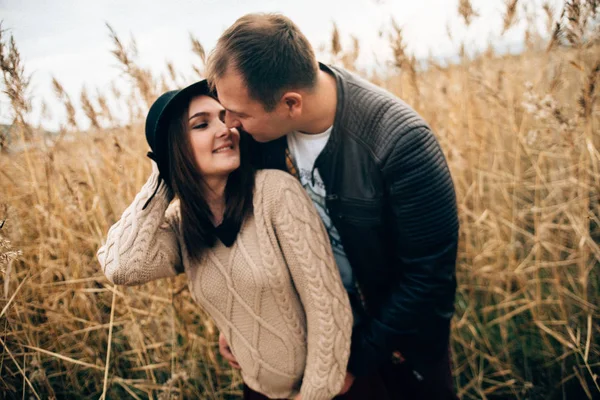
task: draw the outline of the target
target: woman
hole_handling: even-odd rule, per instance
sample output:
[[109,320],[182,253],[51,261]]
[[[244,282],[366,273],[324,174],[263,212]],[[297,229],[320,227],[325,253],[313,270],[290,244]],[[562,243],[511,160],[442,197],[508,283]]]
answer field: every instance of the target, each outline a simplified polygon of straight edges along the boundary
[[192,296],[211,316],[226,339],[239,364],[244,382],[251,389],[272,398],[330,399],[342,389],[349,354],[352,319],[350,305],[331,251],[327,234],[308,196],[295,178],[281,171],[267,170],[254,172],[244,151],[244,141],[236,130],[229,130],[223,122],[225,110],[210,94],[206,82],[201,81],[182,90],[165,93],[151,106],[146,122],[146,138],[152,150],[153,172],[132,203],[109,231],[106,243],[97,253],[104,273],[111,282],[121,285],[135,285],[185,272]]

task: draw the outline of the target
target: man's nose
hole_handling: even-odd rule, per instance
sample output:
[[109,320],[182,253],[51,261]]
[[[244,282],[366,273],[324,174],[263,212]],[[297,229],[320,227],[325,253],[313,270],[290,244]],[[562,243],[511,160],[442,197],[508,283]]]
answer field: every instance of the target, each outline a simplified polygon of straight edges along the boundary
[[239,120],[233,116],[231,112],[226,111],[225,116],[225,123],[228,128],[237,128],[241,127],[241,124]]

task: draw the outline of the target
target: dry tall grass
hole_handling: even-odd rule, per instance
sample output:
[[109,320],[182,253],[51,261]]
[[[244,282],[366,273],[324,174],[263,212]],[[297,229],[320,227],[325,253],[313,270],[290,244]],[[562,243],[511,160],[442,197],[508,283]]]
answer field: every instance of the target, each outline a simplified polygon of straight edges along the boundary
[[[405,51],[401,29],[394,24],[389,35],[396,58],[387,75],[370,77],[415,106],[435,130],[446,153],[456,185],[461,223],[461,241],[457,269],[459,283],[452,340],[455,381],[459,395],[466,399],[575,399],[599,397],[600,347],[600,245],[600,146],[598,102],[600,63],[597,32],[584,24],[597,13],[597,1],[568,1],[561,20],[548,24],[554,35],[546,51],[528,51],[516,56],[497,56],[492,50],[471,59],[463,51],[460,63],[444,67],[433,62],[424,70]],[[134,117],[151,102],[160,83],[135,61],[135,45],[125,47],[111,28],[115,55],[137,89],[128,101],[132,111],[132,124],[115,128],[106,93],[97,95],[97,109],[86,91],[81,93],[85,111],[95,129],[75,136],[77,140],[0,156],[0,263],[3,286],[0,317],[0,389],[9,398],[27,396],[35,398],[236,398],[241,378],[218,359],[215,327],[191,299],[183,276],[151,283],[137,289],[111,286],[101,273],[94,255],[108,229],[132,199],[150,172],[142,123]],[[4,61],[17,58],[10,45],[1,53],[4,66],[22,74],[3,70],[7,89],[24,86],[23,65]],[[354,69],[358,42],[345,52],[335,28],[332,42],[333,60]],[[28,109],[16,101],[16,122],[26,127]],[[468,1],[460,1],[467,23],[478,15]],[[517,1],[508,1],[506,21],[513,21]],[[204,48],[192,37],[192,48],[204,63]],[[18,89],[16,100],[26,98],[25,90]],[[71,100],[59,93],[67,109]],[[114,88],[113,97],[123,96]]]

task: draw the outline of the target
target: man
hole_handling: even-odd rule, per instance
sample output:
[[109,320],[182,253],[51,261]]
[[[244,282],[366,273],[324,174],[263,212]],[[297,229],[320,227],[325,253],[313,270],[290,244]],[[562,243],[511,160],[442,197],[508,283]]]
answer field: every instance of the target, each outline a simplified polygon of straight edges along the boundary
[[[429,127],[409,106],[389,93],[341,69],[318,63],[307,39],[287,17],[274,14],[249,14],[237,20],[220,38],[208,62],[208,79],[226,110],[226,125],[245,131],[253,137],[253,160],[259,168],[278,168],[296,175],[312,198],[328,230],[340,273],[350,297],[356,318],[346,384],[342,391],[346,398],[454,398],[449,361],[449,337],[456,283],[455,266],[458,236],[458,223],[454,187],[443,153]],[[220,351],[235,367],[235,359],[221,338]]]

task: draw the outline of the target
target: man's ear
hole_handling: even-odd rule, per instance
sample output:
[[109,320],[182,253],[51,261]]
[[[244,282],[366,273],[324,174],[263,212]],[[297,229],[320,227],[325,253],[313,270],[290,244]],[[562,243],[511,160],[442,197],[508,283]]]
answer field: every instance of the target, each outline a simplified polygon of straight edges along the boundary
[[286,111],[290,117],[295,117],[301,114],[303,103],[303,99],[301,95],[297,92],[287,92],[282,95],[281,101]]

